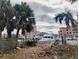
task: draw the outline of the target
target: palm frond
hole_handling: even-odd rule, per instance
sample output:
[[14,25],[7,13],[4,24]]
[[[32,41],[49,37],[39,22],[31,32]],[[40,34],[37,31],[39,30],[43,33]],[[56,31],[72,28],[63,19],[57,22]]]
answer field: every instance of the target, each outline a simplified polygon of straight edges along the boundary
[[76,26],[77,25],[74,20],[72,14],[69,12],[65,13],[58,14],[55,18],[55,21],[60,23],[61,25],[63,20],[64,20],[66,25],[68,26],[66,27],[69,27],[71,23],[72,26]]
[[62,14],[58,14],[55,18],[55,21],[60,23],[61,25],[62,23],[63,18],[64,20],[65,14],[64,13],[60,13]]

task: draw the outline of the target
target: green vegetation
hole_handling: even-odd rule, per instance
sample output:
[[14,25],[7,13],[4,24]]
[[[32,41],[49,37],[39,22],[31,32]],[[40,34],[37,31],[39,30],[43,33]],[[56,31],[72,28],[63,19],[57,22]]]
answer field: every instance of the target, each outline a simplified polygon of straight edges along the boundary
[[[67,27],[71,26],[72,25],[73,27],[77,26],[78,22],[76,22],[72,15],[68,10],[67,12],[59,14],[55,17],[57,23],[59,20],[60,24],[61,24],[64,19],[66,26],[67,24]],[[71,24],[71,25],[70,25],[70,24]]]
[[[18,43],[16,43],[18,39],[19,30],[22,29],[22,33],[21,34],[25,35],[26,32],[30,33],[33,29],[34,28],[33,25],[35,25],[35,20],[34,16],[33,11],[27,4],[26,2],[21,2],[21,4],[15,4],[13,7],[12,4],[11,5],[10,0],[0,0],[0,37],[1,39],[1,34],[5,27],[6,27],[8,36],[6,40],[2,39],[5,40],[0,42],[4,42],[0,44],[1,45],[0,48],[1,48],[0,51],[2,49],[6,50],[9,46],[11,49],[12,44],[13,45],[17,46]],[[12,39],[12,37],[11,32],[15,29],[17,29],[17,33],[15,38]],[[11,42],[15,42],[16,44],[16,45],[13,43]],[[6,45],[6,49],[5,47]]]
[[[11,38],[11,33],[16,27],[17,31],[16,37],[17,37],[20,29],[22,29],[22,34],[25,34],[25,31],[29,32],[33,29],[33,25],[35,25],[35,20],[33,12],[28,5],[24,2],[21,3],[21,6],[20,4],[16,4],[13,6],[11,5],[10,0],[0,0],[0,36],[2,31],[3,31],[4,27],[6,27],[7,28],[8,38]],[[15,17],[15,18],[14,19],[14,17]]]
[[21,5],[17,4],[14,6],[14,7],[16,11],[17,12],[16,17],[18,21],[16,23],[16,27],[18,31],[17,32],[17,37],[18,35],[19,31],[22,27],[22,34],[26,35],[25,34],[25,29],[28,33],[29,32],[33,29],[33,26],[31,25],[35,25],[35,21],[33,12],[27,4],[22,2]]

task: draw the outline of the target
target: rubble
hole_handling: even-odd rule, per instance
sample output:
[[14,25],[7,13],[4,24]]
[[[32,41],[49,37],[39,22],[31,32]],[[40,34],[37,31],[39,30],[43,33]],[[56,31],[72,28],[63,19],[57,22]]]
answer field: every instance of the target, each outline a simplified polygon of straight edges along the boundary
[[[50,48],[49,45],[38,45],[34,47],[31,47],[23,48],[19,50],[14,54],[10,54],[12,55],[4,56],[8,59],[13,59],[11,58],[18,59],[60,59],[67,58],[65,59],[72,58],[74,59],[77,58],[77,51],[78,53],[77,48],[76,46],[66,45],[52,45]],[[5,59],[3,56],[2,58]],[[10,56],[10,57],[9,58],[9,56]],[[1,59],[1,57],[0,58]]]
[[57,46],[52,45],[52,47],[44,49],[43,52],[45,52],[40,54],[39,52],[39,55],[45,56],[46,55],[51,57],[52,59],[52,55],[54,59],[60,59],[56,56],[60,56],[58,57],[65,55],[70,58],[76,55],[77,58],[77,54],[76,50],[77,52],[77,47],[76,46],[66,45],[55,45]]

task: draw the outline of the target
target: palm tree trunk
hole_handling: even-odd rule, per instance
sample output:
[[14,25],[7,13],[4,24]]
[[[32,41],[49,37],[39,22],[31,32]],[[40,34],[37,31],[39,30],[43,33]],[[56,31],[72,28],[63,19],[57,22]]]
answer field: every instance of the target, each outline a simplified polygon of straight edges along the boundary
[[11,31],[9,30],[7,30],[8,38],[11,38]]
[[18,38],[18,36],[20,28],[17,29],[16,38]]
[[62,41],[62,44],[64,44],[64,39],[65,38],[61,37]]
[[0,40],[1,38],[1,34],[2,32],[0,30]]
[[66,45],[66,37],[61,37],[62,41],[62,44]]
[[11,38],[11,32],[9,23],[9,19],[7,15],[6,20],[7,18],[7,25],[6,23],[7,27],[7,30],[8,38]]
[[27,39],[27,31],[25,29],[25,39]]

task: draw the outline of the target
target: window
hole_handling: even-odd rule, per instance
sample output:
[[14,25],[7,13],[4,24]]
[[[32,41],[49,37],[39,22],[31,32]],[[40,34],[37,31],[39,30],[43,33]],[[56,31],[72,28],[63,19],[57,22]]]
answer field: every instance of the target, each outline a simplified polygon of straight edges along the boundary
[[68,31],[68,29],[65,30]]
[[48,36],[43,37],[46,38],[52,38],[54,37]]
[[67,33],[68,35],[68,32]]
[[62,32],[61,30],[60,32]]
[[71,35],[71,32],[70,33]]
[[76,33],[78,33],[77,31]]
[[48,38],[46,36],[43,38]]

